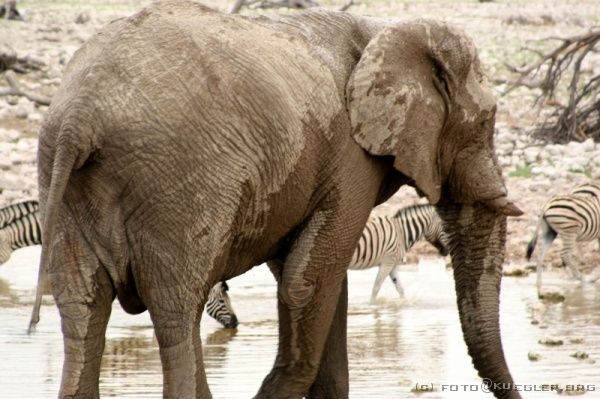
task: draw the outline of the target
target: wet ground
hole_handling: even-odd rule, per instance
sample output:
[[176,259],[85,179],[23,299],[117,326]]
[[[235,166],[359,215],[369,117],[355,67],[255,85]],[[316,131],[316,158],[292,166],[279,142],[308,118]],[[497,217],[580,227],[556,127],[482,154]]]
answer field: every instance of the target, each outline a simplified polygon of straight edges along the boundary
[[[351,398],[483,398],[492,396],[483,394],[463,341],[456,310],[452,276],[441,258],[428,258],[415,265],[408,265],[401,277],[408,298],[401,301],[390,283],[386,282],[376,305],[367,304],[376,270],[350,273],[349,338]],[[600,398],[600,285],[583,285],[557,278],[558,274],[546,273],[545,284],[548,288],[560,288],[567,298],[563,303],[543,304],[536,298],[533,277],[504,279],[502,290],[502,331],[505,351],[513,374],[525,398],[557,398],[557,392],[528,392],[545,384],[559,384],[564,390],[580,383],[590,389],[583,398]],[[59,386],[62,361],[62,344],[58,314],[50,298],[45,300],[41,321],[34,335],[26,335],[40,248],[29,248],[15,252],[9,262],[0,268],[0,398],[40,398],[55,397]],[[276,352],[277,326],[275,304],[275,286],[267,268],[262,266],[230,282],[232,300],[241,322],[238,330],[225,330],[207,316],[201,323],[207,373],[214,398],[252,398],[272,364]],[[133,316],[125,314],[116,302],[109,325],[100,381],[101,397],[146,398],[161,398],[162,378],[157,346],[148,314]],[[563,345],[551,346],[537,343],[548,338],[563,340]],[[431,389],[433,383],[433,392],[415,392],[415,384]],[[588,355],[588,359],[578,359],[571,356],[579,351]],[[529,360],[529,353],[538,357],[536,361]]]

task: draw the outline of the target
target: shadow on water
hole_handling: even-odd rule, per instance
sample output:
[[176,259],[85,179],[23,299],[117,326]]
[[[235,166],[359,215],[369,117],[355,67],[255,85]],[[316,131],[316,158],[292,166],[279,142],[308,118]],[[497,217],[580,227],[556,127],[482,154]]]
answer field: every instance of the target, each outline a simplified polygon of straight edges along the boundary
[[[348,332],[351,398],[388,398],[453,399],[490,397],[480,392],[449,391],[448,386],[480,383],[466,350],[459,324],[452,275],[439,260],[427,260],[418,265],[403,267],[400,276],[407,298],[400,300],[391,283],[385,282],[376,305],[368,303],[376,270],[350,273]],[[565,301],[551,304],[540,301],[536,294],[534,276],[504,279],[502,285],[501,320],[504,349],[513,374],[518,384],[600,384],[600,329],[600,284],[583,286],[548,272],[548,287],[564,290]],[[50,297],[45,299],[39,326],[35,334],[26,335],[37,270],[37,252],[21,253],[0,269],[0,344],[2,360],[0,364],[0,397],[38,398],[55,397],[59,388],[63,354],[60,320]],[[208,317],[203,317],[201,328],[207,377],[215,399],[247,398],[253,396],[274,362],[278,336],[275,283],[266,267],[259,267],[230,282],[230,294],[240,321],[239,329],[227,330]],[[162,370],[151,322],[147,313],[134,316],[126,314],[115,304],[108,328],[100,379],[101,397],[162,398]],[[433,384],[434,392],[411,392],[416,384]],[[564,344],[556,346],[543,345],[538,342],[547,338],[560,339]],[[534,392],[523,395],[528,398],[548,398],[548,392]],[[585,398],[600,397],[600,385],[596,385],[596,392],[586,392]],[[530,351],[539,355],[537,361],[528,360]],[[581,359],[571,356],[582,351],[589,357]]]

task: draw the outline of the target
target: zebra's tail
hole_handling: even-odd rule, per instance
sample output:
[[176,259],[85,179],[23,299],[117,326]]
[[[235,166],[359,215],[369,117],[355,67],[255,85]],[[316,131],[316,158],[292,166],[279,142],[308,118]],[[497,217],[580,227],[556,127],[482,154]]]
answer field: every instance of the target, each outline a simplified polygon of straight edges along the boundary
[[536,229],[532,238],[529,242],[527,246],[526,255],[526,259],[529,261],[537,243],[538,233],[539,227],[536,227]]
[[531,239],[527,245],[526,256],[528,262],[531,258],[532,254],[535,249],[537,243],[538,237],[542,223],[546,222],[545,221],[544,218],[544,214],[540,215],[538,223],[537,222],[536,228]]
[[527,246],[526,259],[529,261],[536,246],[539,234],[541,233],[543,240],[546,241],[552,242],[557,235],[556,231],[549,225],[544,215],[543,214],[540,218],[535,231],[530,241]]

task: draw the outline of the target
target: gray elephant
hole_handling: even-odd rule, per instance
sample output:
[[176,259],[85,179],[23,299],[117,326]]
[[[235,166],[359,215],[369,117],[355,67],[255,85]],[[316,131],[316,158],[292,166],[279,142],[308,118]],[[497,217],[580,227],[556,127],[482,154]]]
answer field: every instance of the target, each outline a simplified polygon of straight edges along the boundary
[[[449,233],[461,322],[469,352],[480,375],[498,384],[492,387],[497,398],[519,398],[518,392],[505,388],[513,381],[503,356],[498,323],[500,282],[506,231],[506,216],[521,213],[508,199],[492,145],[496,103],[486,84],[474,46],[459,29],[432,20],[403,23],[319,10],[273,18],[225,15],[190,1],[153,4],[131,17],[114,21],[80,48],[70,62],[41,129],[39,144],[39,189],[44,222],[41,269],[47,267],[53,294],[60,312],[65,352],[60,397],[97,397],[101,355],[112,302],[115,295],[128,313],[150,312],[159,346],[164,378],[164,397],[210,398],[202,360],[199,319],[210,288],[219,281],[232,278],[268,260],[278,279],[279,348],[275,363],[256,396],[260,398],[348,398],[346,338],[347,266],[370,211],[404,184],[415,185],[439,210]],[[39,294],[31,323],[38,320]]]

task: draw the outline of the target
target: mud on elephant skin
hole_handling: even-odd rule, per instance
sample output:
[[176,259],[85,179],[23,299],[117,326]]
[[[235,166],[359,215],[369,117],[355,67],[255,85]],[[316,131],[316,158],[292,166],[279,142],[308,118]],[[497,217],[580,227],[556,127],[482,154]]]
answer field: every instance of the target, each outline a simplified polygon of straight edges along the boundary
[[[257,394],[257,398],[348,398],[346,339],[347,265],[371,209],[406,183],[414,185],[436,205],[447,224],[457,283],[457,296],[466,343],[481,376],[502,384],[513,382],[502,353],[498,321],[498,300],[507,216],[520,213],[508,200],[493,148],[495,102],[485,82],[473,43],[458,29],[436,21],[395,22],[320,10],[273,18],[224,15],[191,1],[155,3],[129,18],[116,20],[80,48],[70,62],[41,129],[38,155],[40,202],[44,219],[41,270],[46,268],[61,317],[65,354],[60,397],[97,397],[101,354],[112,302],[116,296],[125,310],[133,314],[148,310],[155,328],[163,368],[165,397],[211,397],[203,367],[199,322],[210,287],[268,260],[278,279],[279,346],[275,364]],[[511,390],[496,390],[496,397],[520,397]],[[32,323],[37,323],[41,292],[37,294]]]

